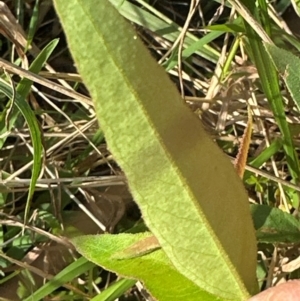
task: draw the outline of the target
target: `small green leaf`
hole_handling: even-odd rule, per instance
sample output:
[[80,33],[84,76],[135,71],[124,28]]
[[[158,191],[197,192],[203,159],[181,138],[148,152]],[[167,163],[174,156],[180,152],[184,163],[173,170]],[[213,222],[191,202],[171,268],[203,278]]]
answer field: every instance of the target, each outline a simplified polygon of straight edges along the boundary
[[[183,50],[182,54],[182,58],[183,60],[187,60],[191,55],[195,53],[206,45],[214,40],[223,34],[223,32],[211,32],[206,35],[195,42],[193,42],[190,46]],[[166,61],[163,65],[165,67],[166,71],[168,71],[174,68],[178,63],[178,55],[175,55],[170,57],[170,59]]]
[[299,88],[300,76],[300,58],[296,56],[289,51],[280,48],[273,45],[265,44],[266,49],[273,61],[278,71],[281,75],[295,103],[300,111],[300,92]]
[[27,47],[32,44],[32,43],[34,36],[35,33],[37,29],[39,18],[39,11],[40,5],[39,0],[36,0],[32,13],[32,16],[29,25],[28,33],[27,38]]
[[226,32],[237,33],[244,33],[245,31],[241,21],[241,18],[238,18],[234,23],[228,24],[230,23],[223,24],[219,24],[207,26],[203,27],[207,29],[208,29],[212,31],[220,31],[224,33]]
[[[274,155],[278,153],[282,148],[283,143],[282,138],[277,138],[272,141],[270,145],[263,150],[260,154],[251,160],[248,164],[253,167],[258,168],[260,167],[266,162]],[[253,175],[253,173],[249,171],[245,171],[244,176],[244,181],[253,181],[257,182],[257,177],[253,177],[256,178],[251,180],[250,177],[254,176]]]
[[[59,42],[59,39],[54,39],[45,46],[32,63],[29,68],[29,71],[38,74],[44,66],[44,65],[47,61]],[[27,78],[23,78],[20,82],[17,87],[17,91],[25,98],[28,94],[30,92],[31,86],[33,82]]]
[[259,242],[272,243],[300,243],[300,221],[290,214],[286,213],[279,209],[270,207],[265,205],[251,205],[251,210],[255,228],[256,230],[256,235]]
[[141,233],[137,234],[124,234],[112,235],[108,234],[100,235],[90,235],[77,237],[72,240],[78,251],[89,260],[112,271],[116,272],[122,276],[136,279],[144,282],[145,286],[157,301],[197,301],[201,300],[210,301],[224,300],[211,295],[201,289],[192,282],[180,274],[174,267],[163,251],[161,249],[141,257],[137,257],[130,259],[125,259],[121,260],[114,258],[114,254],[120,252],[143,239],[149,237],[150,233]]

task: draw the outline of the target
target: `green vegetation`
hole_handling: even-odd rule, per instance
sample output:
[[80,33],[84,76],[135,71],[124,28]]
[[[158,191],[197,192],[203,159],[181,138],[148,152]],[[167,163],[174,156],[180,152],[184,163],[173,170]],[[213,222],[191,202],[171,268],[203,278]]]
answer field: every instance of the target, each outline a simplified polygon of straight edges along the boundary
[[[281,279],[299,279],[299,267],[293,263],[299,239],[299,180],[300,172],[298,158],[299,111],[298,72],[300,63],[298,38],[278,16],[290,6],[286,0],[268,4],[263,0],[254,2],[231,0],[223,6],[213,1],[170,4],[173,10],[161,3],[156,6],[144,1],[55,0],[53,4],[63,26],[39,44],[40,33],[49,21],[58,26],[58,19],[46,16],[55,12],[51,3],[16,4],[19,22],[27,31],[27,39],[6,6],[2,8],[9,21],[3,23],[5,36],[2,48],[6,53],[0,63],[4,71],[0,83],[2,111],[0,121],[1,195],[1,258],[3,298],[19,298],[23,300],[40,300],[45,297],[80,300],[129,300],[148,299],[141,287],[145,287],[156,300],[246,300],[259,291],[276,284]],[[80,75],[74,73],[67,45]],[[179,91],[167,76],[168,71],[178,85]],[[136,29],[120,15],[140,26]],[[159,56],[160,68],[153,57]],[[235,169],[229,158],[236,159]],[[170,14],[178,17],[172,20],[166,16]],[[178,12],[175,5],[182,5]]]

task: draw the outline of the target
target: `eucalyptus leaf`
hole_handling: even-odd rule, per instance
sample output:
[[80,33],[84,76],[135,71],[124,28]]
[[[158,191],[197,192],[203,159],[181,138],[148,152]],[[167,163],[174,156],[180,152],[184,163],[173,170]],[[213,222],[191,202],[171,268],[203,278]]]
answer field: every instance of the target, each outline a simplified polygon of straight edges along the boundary
[[65,31],[70,49],[79,71],[93,98],[100,123],[111,151],[127,177],[130,189],[143,214],[146,224],[158,240],[164,252],[178,271],[205,291],[223,299],[244,300],[257,291],[257,283],[255,274],[256,262],[256,241],[246,194],[242,183],[228,159],[205,132],[199,120],[184,104],[175,86],[170,80],[163,69],[153,59],[131,27],[107,1],[85,0],[56,0],[55,5]]

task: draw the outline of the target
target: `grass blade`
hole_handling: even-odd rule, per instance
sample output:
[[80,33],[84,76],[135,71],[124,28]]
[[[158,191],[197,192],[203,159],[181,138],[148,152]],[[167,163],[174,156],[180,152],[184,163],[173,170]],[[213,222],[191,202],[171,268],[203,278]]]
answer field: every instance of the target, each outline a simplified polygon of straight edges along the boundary
[[72,263],[60,272],[54,277],[50,280],[44,285],[37,290],[29,297],[24,300],[25,301],[32,301],[32,300],[36,301],[41,300],[41,299],[46,297],[58,288],[62,286],[66,283],[71,281],[76,278],[90,269],[95,265],[83,257],[82,257]]
[[91,299],[90,301],[113,301],[117,299],[123,295],[126,291],[133,287],[136,282],[136,280],[128,279],[120,279],[115,283],[110,286],[98,295]]
[[[135,23],[144,27],[165,38],[171,41],[175,41],[181,31],[177,30],[181,27],[172,21],[168,23],[139,7],[133,4],[128,1],[113,0],[109,0],[124,17]],[[206,59],[212,62],[217,62],[219,57],[219,53],[212,47],[208,45],[204,45],[201,49],[197,50],[197,54]],[[198,38],[188,32],[184,42],[185,47],[191,46]]]
[[[0,135],[12,129],[20,113],[21,112],[28,124],[33,146],[33,163],[31,179],[24,215],[24,223],[26,223],[30,207],[30,202],[34,192],[37,179],[38,179],[42,164],[42,152],[43,148],[42,143],[42,134],[39,125],[33,112],[25,99],[31,89],[32,81],[26,78],[23,78],[18,85],[16,89],[16,98],[15,102],[16,106],[12,108],[12,111],[9,116],[9,124],[7,130],[4,118],[5,112],[2,113],[2,119],[0,123],[1,126]],[[42,68],[48,59],[58,43],[59,39],[55,39],[48,44],[40,53],[32,63],[29,69],[31,72],[38,73]],[[0,82],[2,92],[6,94],[11,100],[13,95],[12,90],[8,85],[3,82]],[[0,149],[6,141],[6,136],[0,140]]]
[[[58,43],[59,39],[55,39],[48,44],[40,53],[32,63],[28,71],[35,73],[39,73],[45,63],[48,59]],[[15,123],[19,115],[19,111],[15,107],[10,114],[10,119],[8,128],[6,127],[5,120],[6,111],[2,112],[0,116],[0,136],[7,132],[11,130]],[[24,77],[17,86],[16,90],[21,97],[26,98],[31,88],[32,81]],[[0,139],[0,148],[2,148],[6,140],[6,137]]]
[[[34,114],[29,105],[21,95],[16,91],[14,103],[25,119],[28,125],[29,130],[31,137],[33,148],[33,163],[30,186],[27,199],[25,211],[24,222],[25,223],[29,211],[30,201],[33,195],[35,188],[36,183],[40,173],[42,165],[42,153],[43,149],[42,140],[42,134],[37,120]],[[4,93],[8,97],[11,99],[13,98],[13,92],[11,87],[4,81],[0,81],[0,91]]]

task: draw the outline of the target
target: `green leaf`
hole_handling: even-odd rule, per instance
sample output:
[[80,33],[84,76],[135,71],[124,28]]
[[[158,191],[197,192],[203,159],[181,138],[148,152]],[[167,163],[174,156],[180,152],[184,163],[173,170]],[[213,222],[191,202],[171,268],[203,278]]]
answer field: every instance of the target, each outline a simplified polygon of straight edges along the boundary
[[270,243],[300,243],[300,221],[290,214],[286,213],[279,209],[264,205],[251,205],[251,210],[255,228],[256,230],[256,235],[259,242]]
[[212,25],[204,27],[204,28],[208,29],[212,31],[220,31],[224,33],[224,32],[239,33],[244,33],[244,27],[240,24],[241,22],[236,23],[228,24],[230,23],[224,24],[220,24]]
[[[260,167],[266,162],[282,148],[282,145],[283,143],[281,138],[277,138],[273,140],[271,144],[258,155],[249,162],[248,164],[253,167],[258,168]],[[250,177],[252,174],[253,173],[249,171],[245,171],[244,177],[244,181],[247,181]]]
[[210,301],[219,299],[202,290],[191,281],[180,274],[174,267],[164,252],[159,250],[141,257],[137,257],[130,259],[125,259],[119,260],[113,257],[115,254],[129,247],[133,244],[144,238],[149,237],[150,233],[140,233],[138,234],[127,234],[109,235],[111,234],[81,236],[72,240],[78,251],[91,261],[106,268],[108,270],[116,272],[121,276],[133,278],[143,281],[146,287],[156,300],[163,301],[194,301],[203,300]]
[[280,48],[273,45],[265,44],[266,49],[273,61],[278,71],[281,75],[295,103],[300,111],[300,93],[299,89],[300,71],[300,59],[289,51]]
[[188,108],[184,106],[175,85],[171,82],[163,69],[158,66],[130,26],[107,1],[84,0],[56,0],[55,4],[66,34],[70,48],[79,71],[93,98],[100,123],[104,131],[108,145],[118,163],[126,174],[131,191],[142,212],[146,224],[158,240],[163,250],[180,273],[208,292],[222,298],[236,300],[245,299],[257,289],[255,273],[256,261],[256,241],[246,194],[242,183],[228,159],[205,132],[200,122]]
[[[217,38],[223,34],[223,32],[211,32],[206,35],[195,42],[193,42],[190,46],[183,50],[182,55],[182,59],[184,60],[188,59],[191,55],[195,53],[209,43]],[[166,71],[168,71],[174,68],[178,63],[178,55],[172,57],[163,64],[163,66],[165,66]]]
[[36,0],[32,13],[32,16],[29,25],[28,33],[27,38],[27,44],[28,46],[31,45],[34,37],[34,35],[37,29],[39,18],[39,11],[40,5],[39,0]]
[[[57,45],[59,41],[59,39],[54,39],[45,46],[32,63],[29,68],[29,71],[34,73],[37,74],[40,72],[44,65],[47,61]],[[30,91],[32,83],[34,83],[32,81],[26,78],[23,78],[20,82],[17,87],[17,91],[24,97],[26,97]]]

